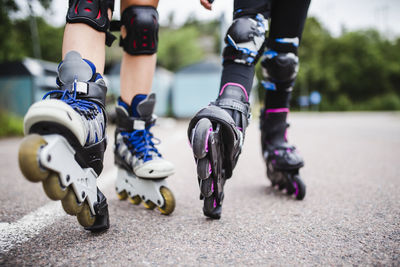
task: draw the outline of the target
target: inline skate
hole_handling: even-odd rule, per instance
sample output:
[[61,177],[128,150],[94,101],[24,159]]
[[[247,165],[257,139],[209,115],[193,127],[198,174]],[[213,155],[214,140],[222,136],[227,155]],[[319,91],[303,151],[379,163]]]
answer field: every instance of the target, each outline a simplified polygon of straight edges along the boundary
[[19,147],[19,166],[26,179],[32,182],[42,182],[43,188],[47,196],[53,200],[61,200],[62,206],[66,213],[77,217],[78,221],[86,230],[95,231],[109,229],[108,205],[105,197],[97,187],[96,180],[103,168],[103,157],[106,146],[106,117],[104,107],[107,88],[101,75],[97,73],[94,65],[90,61],[83,59],[78,52],[70,51],[58,67],[57,82],[59,89],[48,92],[41,101],[34,103],[29,109],[24,119],[24,131],[26,136]]
[[153,136],[149,129],[155,125],[156,118],[153,114],[154,108],[156,101],[155,94],[148,95],[136,95],[132,101],[131,105],[126,104],[119,98],[116,109],[117,117],[117,126],[115,134],[115,144],[114,149],[115,161],[118,171],[115,188],[118,196],[121,200],[129,199],[132,204],[138,205],[142,202],[146,209],[153,209],[157,206],[160,212],[165,215],[171,214],[175,208],[175,202],[174,195],[168,187],[165,179],[174,173],[174,166],[162,157],[155,146],[160,141]]
[[273,187],[277,186],[281,190],[286,189],[287,195],[294,195],[296,199],[301,200],[305,197],[306,191],[306,187],[299,175],[299,169],[304,166],[304,162],[294,146],[288,144],[286,135],[288,126],[289,126],[286,122],[288,111],[287,107],[280,109],[262,109],[260,117],[261,139],[263,156],[267,167],[267,175]]
[[224,196],[224,187],[226,180],[232,176],[232,172],[237,162],[243,144],[245,129],[247,128],[250,111],[250,107],[246,91],[241,85],[232,83],[226,83],[222,88],[216,101],[212,103],[198,112],[189,123],[188,136],[197,166],[197,173],[200,190],[200,199],[204,201],[203,206],[203,212],[205,216],[215,219],[219,219],[221,215]]

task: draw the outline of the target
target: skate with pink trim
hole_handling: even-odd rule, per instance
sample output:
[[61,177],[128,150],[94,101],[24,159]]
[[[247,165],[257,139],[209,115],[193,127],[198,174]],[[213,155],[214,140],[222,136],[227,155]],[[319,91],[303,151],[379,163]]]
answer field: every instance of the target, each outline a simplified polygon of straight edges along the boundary
[[218,220],[221,216],[225,182],[231,177],[241,151],[243,143],[245,130],[247,128],[250,111],[247,94],[244,88],[238,84],[228,83],[223,87],[217,100],[201,110],[196,114],[190,122],[188,130],[188,137],[193,150],[194,157],[197,165],[197,173],[200,190],[200,199],[204,201],[203,212],[205,216]]
[[285,190],[289,196],[293,196],[298,200],[304,199],[306,192],[306,187],[300,176],[299,171],[304,165],[304,161],[294,146],[288,144],[287,137],[287,129],[289,126],[286,121],[289,110],[288,108],[280,108],[276,109],[261,110],[260,122],[262,150],[267,169],[267,176],[273,187],[277,187],[281,191]]

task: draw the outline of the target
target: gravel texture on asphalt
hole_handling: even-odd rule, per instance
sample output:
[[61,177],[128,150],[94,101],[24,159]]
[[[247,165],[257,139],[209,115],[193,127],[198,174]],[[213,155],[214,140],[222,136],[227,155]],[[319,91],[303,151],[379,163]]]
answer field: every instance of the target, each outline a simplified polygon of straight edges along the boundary
[[[196,169],[186,135],[188,121],[160,120],[160,126],[155,129],[155,136],[163,140],[160,149],[164,156],[176,165],[176,173],[167,180],[177,200],[176,212],[169,216],[162,216],[157,210],[153,211],[117,199],[113,185],[104,191],[109,203],[111,227],[106,233],[92,234],[83,230],[77,223],[75,217],[66,215],[23,243],[17,244],[7,252],[0,251],[0,265],[110,266],[145,265],[384,265],[400,266],[400,260],[400,168],[400,113],[291,113],[289,117],[290,122],[289,139],[300,151],[307,163],[300,173],[307,186],[307,195],[303,201],[298,201],[270,187],[261,153],[259,139],[258,121],[254,119],[248,129],[242,155],[231,180],[227,182],[222,216],[221,220],[210,220],[203,216],[196,175]],[[0,139],[0,183],[0,221],[3,228],[49,202],[40,185],[27,182],[18,169],[17,152],[20,139]],[[106,157],[106,171],[112,169],[112,129],[108,129],[110,140]]]

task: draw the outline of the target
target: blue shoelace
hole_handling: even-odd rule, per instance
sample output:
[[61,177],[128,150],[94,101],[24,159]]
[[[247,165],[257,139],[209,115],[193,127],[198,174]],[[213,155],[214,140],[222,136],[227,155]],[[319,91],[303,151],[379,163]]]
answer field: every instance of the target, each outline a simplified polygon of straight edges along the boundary
[[[143,130],[136,130],[132,132],[122,132],[121,134],[124,136],[128,137],[128,141],[133,147],[133,148],[129,150],[136,155],[143,159],[144,162],[151,160],[152,160],[152,154],[149,152],[155,152],[160,158],[161,156],[156,147],[154,146],[160,144],[160,140],[154,137],[152,133],[149,131],[152,126],[150,126]],[[153,143],[153,139],[157,141],[157,143]]]
[[77,81],[75,80],[73,84],[73,93],[72,93],[67,90],[53,90],[45,94],[42,99],[44,100],[46,98],[50,95],[55,94],[62,94],[62,96],[58,99],[63,101],[69,105],[75,110],[79,112],[82,112],[88,115],[90,115],[90,111],[96,110],[101,113],[101,108],[96,104],[90,101],[80,99],[76,99],[77,93],[76,87]]

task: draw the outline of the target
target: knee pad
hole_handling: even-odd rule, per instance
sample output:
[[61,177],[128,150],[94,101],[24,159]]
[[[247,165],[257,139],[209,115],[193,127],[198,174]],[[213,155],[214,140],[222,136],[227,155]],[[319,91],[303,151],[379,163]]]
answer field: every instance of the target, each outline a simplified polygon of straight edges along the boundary
[[123,11],[121,18],[121,24],[125,27],[126,33],[126,37],[120,39],[120,44],[126,52],[132,55],[141,55],[146,54],[150,55],[157,52],[158,40],[158,32],[159,28],[158,19],[158,12],[154,7],[150,6],[130,6]]
[[299,65],[299,61],[297,56],[293,53],[280,53],[273,50],[269,50],[265,52],[261,63],[263,70],[263,79],[262,84],[266,90],[282,90],[291,91],[298,73]]
[[223,54],[224,62],[228,61],[246,65],[255,65],[259,57],[259,55],[264,48],[265,36],[268,26],[267,21],[260,13],[255,16],[248,17],[240,17],[234,20],[227,32],[225,39],[226,46],[224,49]]
[[97,30],[97,31],[106,32],[109,30],[110,23],[107,10],[110,8],[112,11],[114,8],[114,0],[70,0],[66,19],[68,23],[83,23],[88,25]]
[[83,23],[88,25],[98,31],[106,33],[106,43],[109,47],[116,38],[108,31],[110,27],[110,21],[108,17],[108,9],[114,10],[114,0],[69,0],[69,8],[67,13],[66,20],[69,23]]

